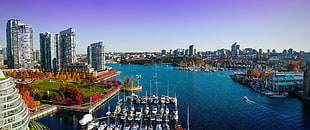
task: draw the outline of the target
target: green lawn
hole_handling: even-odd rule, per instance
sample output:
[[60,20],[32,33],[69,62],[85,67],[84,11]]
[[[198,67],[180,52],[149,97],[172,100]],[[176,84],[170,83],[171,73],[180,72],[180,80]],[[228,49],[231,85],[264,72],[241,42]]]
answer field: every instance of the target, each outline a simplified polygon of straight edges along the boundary
[[37,80],[32,83],[31,86],[39,86],[41,87],[40,92],[41,97],[45,91],[46,92],[48,90],[51,92],[58,93],[59,91],[59,87],[62,83],[64,87],[68,84],[70,85],[70,87],[84,88],[86,90],[82,92],[85,98],[86,97],[91,95],[95,92],[99,92],[102,93],[106,92],[109,88],[103,88],[103,86],[102,85],[98,85],[95,87],[84,87],[81,85],[79,85],[75,82],[70,82],[54,81],[50,82],[50,79],[45,79],[41,80]]

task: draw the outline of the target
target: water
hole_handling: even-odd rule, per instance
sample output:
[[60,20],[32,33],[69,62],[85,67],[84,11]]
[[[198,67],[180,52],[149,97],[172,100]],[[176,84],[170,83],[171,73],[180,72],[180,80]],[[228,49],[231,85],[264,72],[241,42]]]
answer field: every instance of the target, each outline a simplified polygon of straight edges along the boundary
[[[156,93],[156,80],[158,87],[158,95],[167,94],[167,93],[171,96],[176,94],[178,98],[179,116],[179,122],[183,127],[187,127],[187,108],[189,105],[189,110],[190,128],[195,130],[216,129],[309,129],[310,127],[310,113],[308,106],[304,106],[300,100],[296,98],[275,99],[263,96],[233,81],[228,76],[235,71],[226,71],[210,73],[204,72],[191,72],[180,70],[173,70],[173,67],[168,65],[154,65],[150,66],[132,65],[108,64],[110,66],[123,72],[117,79],[123,82],[124,75],[133,76],[135,77],[135,83],[138,82],[135,75],[141,75],[141,79],[139,81],[143,86],[143,90],[137,93],[143,96],[147,90],[148,94],[150,90],[149,84],[152,80],[152,93]],[[54,114],[43,118],[37,121],[52,129],[79,129],[80,125],[76,122],[82,117],[81,113],[58,112]],[[106,105],[93,115],[97,117],[104,116],[108,106]],[[109,102],[112,111],[114,107],[117,101],[117,97]],[[247,103],[243,101],[243,96],[247,96],[253,103]],[[152,77],[157,74],[158,78],[157,80]],[[124,93],[120,93],[120,97],[123,97]]]

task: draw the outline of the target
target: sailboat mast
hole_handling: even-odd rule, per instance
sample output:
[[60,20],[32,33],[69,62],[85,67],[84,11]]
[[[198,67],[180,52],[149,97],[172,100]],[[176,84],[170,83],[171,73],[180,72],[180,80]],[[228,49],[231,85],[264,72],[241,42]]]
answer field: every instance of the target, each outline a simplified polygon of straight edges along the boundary
[[189,121],[189,105],[187,108],[187,130],[190,130],[189,124],[190,126]]

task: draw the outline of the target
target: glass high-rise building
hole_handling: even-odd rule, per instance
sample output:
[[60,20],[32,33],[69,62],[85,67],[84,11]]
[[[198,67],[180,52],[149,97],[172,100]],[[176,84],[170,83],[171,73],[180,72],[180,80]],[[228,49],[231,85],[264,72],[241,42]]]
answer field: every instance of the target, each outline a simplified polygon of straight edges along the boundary
[[77,62],[76,49],[76,36],[75,29],[73,28],[69,28],[69,29],[62,31],[61,31],[59,35],[56,35],[56,47],[58,52],[56,52],[57,57],[58,61],[57,60],[57,65],[59,69],[64,68],[68,68],[65,66],[67,66],[73,63]]
[[7,49],[8,67],[11,69],[32,69],[34,68],[33,45],[33,31],[31,26],[30,25],[26,25],[20,22],[19,20],[11,19],[12,20],[8,20],[7,25],[6,31],[7,37]]
[[40,33],[40,55],[41,53],[40,59],[41,57],[40,61],[41,67],[45,69],[47,71],[52,71],[56,69],[56,48],[55,39],[53,34],[49,32],[44,32],[46,33]]
[[13,78],[7,77],[4,76],[1,70],[0,71],[0,129],[3,130],[24,130],[28,128],[29,120],[30,122],[30,113],[20,94],[19,95],[19,91],[16,87],[15,89],[15,84],[13,80]]
[[87,54],[88,64],[91,65],[92,68],[94,68],[94,70],[104,70],[105,68],[105,62],[104,47],[103,42],[99,41],[101,42],[94,43],[89,46],[88,46],[87,50]]

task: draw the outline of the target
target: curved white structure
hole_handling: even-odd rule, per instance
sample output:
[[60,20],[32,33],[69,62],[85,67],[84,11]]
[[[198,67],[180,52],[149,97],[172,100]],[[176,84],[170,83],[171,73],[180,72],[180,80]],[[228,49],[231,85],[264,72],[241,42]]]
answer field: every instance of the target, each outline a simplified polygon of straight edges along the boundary
[[13,78],[8,78],[4,77],[2,72],[0,69],[0,129],[21,130],[27,129],[30,119],[30,113],[20,94],[18,92],[20,91],[16,88],[15,87],[15,83],[13,82]]

